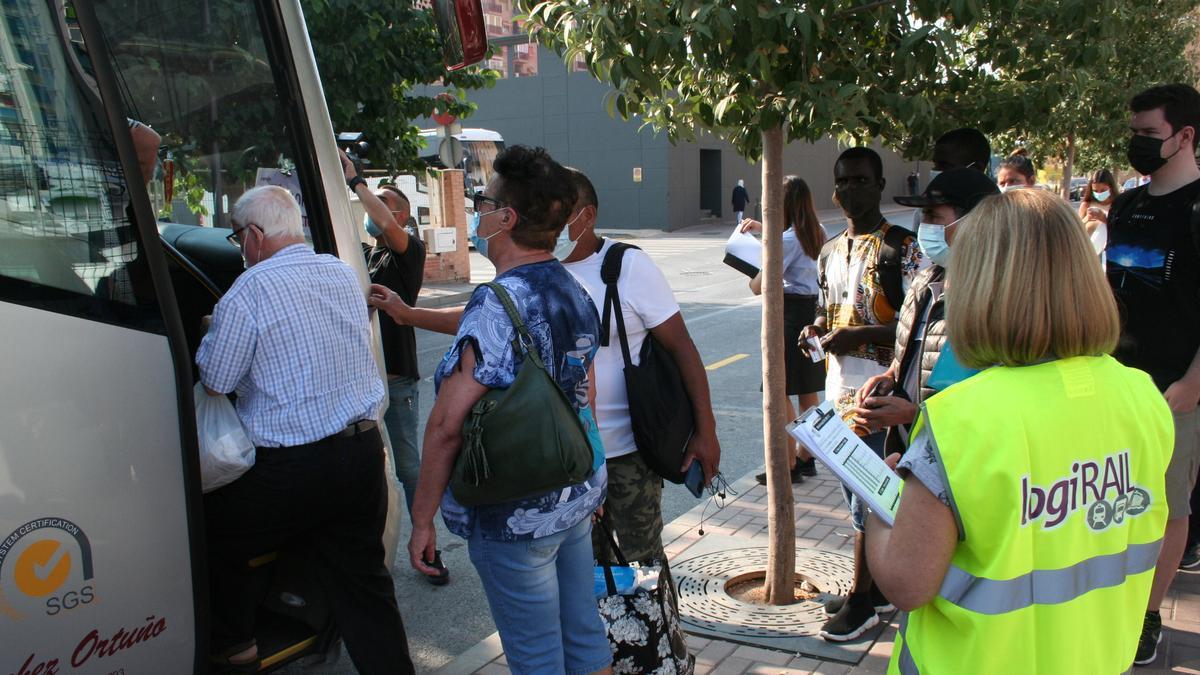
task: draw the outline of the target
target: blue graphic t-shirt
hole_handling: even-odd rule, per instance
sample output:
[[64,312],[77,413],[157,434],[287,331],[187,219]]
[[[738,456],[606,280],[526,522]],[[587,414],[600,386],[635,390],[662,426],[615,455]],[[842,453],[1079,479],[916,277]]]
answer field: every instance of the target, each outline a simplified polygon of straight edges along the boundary
[[1146,186],[1122,193],[1110,209],[1108,221],[1107,273],[1121,312],[1122,330],[1119,345],[1114,355],[1122,364],[1143,370],[1150,374],[1160,389],[1164,390],[1183,376],[1200,346],[1200,255],[1192,228],[1194,203],[1200,196],[1199,180],[1164,195],[1151,195]]
[[[494,279],[507,290],[549,372],[585,419],[592,419],[588,407],[588,371],[599,344],[600,323],[597,311],[586,291],[558,261],[552,260],[515,267]],[[444,521],[451,532],[467,539],[477,526],[484,538],[505,541],[541,538],[568,529],[590,515],[604,500],[607,478],[606,466],[601,465],[589,480],[560,490],[504,504],[465,508],[456,501],[448,488],[444,494],[441,506]],[[478,286],[463,314],[453,347],[446,354],[435,372],[435,390],[459,363],[464,349],[475,349],[474,380],[492,389],[503,389],[511,386],[522,363],[512,347],[516,332],[501,302],[490,288]]]

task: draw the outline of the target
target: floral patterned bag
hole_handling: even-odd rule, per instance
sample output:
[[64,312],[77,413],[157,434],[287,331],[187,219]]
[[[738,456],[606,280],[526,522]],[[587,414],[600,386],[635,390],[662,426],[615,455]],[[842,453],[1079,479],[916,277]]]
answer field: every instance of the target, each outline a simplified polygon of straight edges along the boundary
[[[598,600],[600,616],[605,624],[613,657],[613,675],[629,675],[643,673],[658,675],[691,675],[694,671],[694,656],[688,653],[675,605],[673,588],[661,566],[640,568],[659,571],[663,582],[652,590],[636,587],[631,595],[619,594],[612,570],[613,564],[601,561],[596,568],[603,573],[607,587],[607,594]],[[629,566],[613,539],[605,517],[600,521],[620,566]]]

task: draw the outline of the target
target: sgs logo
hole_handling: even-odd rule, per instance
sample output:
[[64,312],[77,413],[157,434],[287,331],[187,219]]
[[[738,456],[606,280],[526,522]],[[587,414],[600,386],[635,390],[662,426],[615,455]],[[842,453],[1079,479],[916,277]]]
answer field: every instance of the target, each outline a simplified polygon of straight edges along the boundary
[[37,611],[54,616],[91,603],[95,598],[91,550],[89,541],[81,529],[70,521],[59,518],[44,518],[27,522],[0,541],[0,613],[16,620],[23,619],[26,613]]

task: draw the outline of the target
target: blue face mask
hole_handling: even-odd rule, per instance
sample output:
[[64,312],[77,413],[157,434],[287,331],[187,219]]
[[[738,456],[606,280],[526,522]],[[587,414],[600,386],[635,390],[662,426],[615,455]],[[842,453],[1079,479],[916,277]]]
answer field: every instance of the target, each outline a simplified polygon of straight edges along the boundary
[[943,391],[952,385],[969,378],[982,371],[967,367],[960,363],[954,354],[949,339],[943,343],[937,362],[927,382],[929,387],[938,391]]
[[567,223],[560,234],[552,254],[560,261],[565,261],[574,251],[580,238],[582,237],[582,233],[574,240],[570,240],[570,229],[576,220],[582,215],[582,210],[575,218]]
[[949,261],[950,249],[945,234],[946,229],[958,223],[962,217],[946,225],[922,222],[918,228],[917,237],[919,246],[923,254],[935,264],[945,267]]
[[480,213],[476,212],[472,214],[468,224],[468,238],[477,251],[483,256],[488,257],[487,253],[488,249],[488,240],[503,231],[499,230],[486,237],[480,236],[479,231],[481,217]]
[[382,229],[377,226],[371,218],[369,214],[364,214],[363,224],[366,231],[369,236],[376,238],[380,237],[383,233]]
[[917,237],[920,248],[924,256],[930,259],[933,263],[944,267],[949,257],[949,246],[945,238],[945,225],[922,222],[918,229]]

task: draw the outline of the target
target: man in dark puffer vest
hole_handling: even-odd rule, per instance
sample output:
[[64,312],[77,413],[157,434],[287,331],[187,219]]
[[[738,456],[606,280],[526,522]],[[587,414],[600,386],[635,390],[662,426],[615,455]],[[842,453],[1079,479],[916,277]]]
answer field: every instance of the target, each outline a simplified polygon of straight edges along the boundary
[[918,232],[918,240],[924,255],[934,263],[918,274],[906,296],[898,320],[894,359],[888,371],[867,381],[858,393],[858,406],[855,411],[855,421],[874,430],[888,429],[886,452],[901,452],[906,448],[908,427],[916,418],[920,403],[936,393],[941,382],[931,382],[931,377],[946,344],[943,295],[949,246],[959,221],[986,196],[1000,193],[995,184],[983,173],[968,169],[955,169],[939,174],[920,196],[894,197],[896,203],[921,208],[923,221]]

